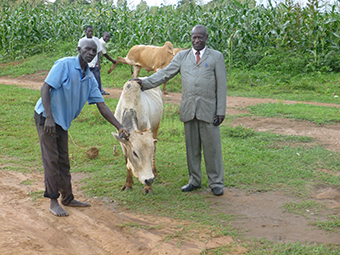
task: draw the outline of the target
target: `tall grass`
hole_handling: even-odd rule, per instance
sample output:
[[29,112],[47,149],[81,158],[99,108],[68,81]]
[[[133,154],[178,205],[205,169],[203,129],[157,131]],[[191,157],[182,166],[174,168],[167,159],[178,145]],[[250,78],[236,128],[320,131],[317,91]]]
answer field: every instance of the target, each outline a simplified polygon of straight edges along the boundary
[[93,26],[97,37],[105,31],[109,31],[113,36],[112,44],[119,51],[125,51],[135,44],[147,44],[162,45],[167,40],[172,41],[175,46],[182,47],[190,45],[190,30],[194,25],[199,23],[208,27],[210,37],[208,45],[223,52],[229,66],[252,67],[290,72],[319,70],[326,71],[340,71],[340,60],[339,53],[340,41],[339,6],[335,2],[325,12],[325,7],[320,0],[308,0],[307,5],[303,7],[296,4],[291,0],[284,0],[276,6],[270,5],[266,9],[263,5],[254,7],[239,4],[231,6],[226,3],[216,7],[193,5],[185,8],[172,6],[167,6],[147,8],[143,11],[130,10],[126,6],[119,8],[100,3],[89,5],[74,5],[52,4],[33,6],[27,3],[14,8],[2,3],[0,12],[1,16],[0,25],[0,57],[2,61],[22,58],[39,52],[52,50],[54,45],[67,41],[76,43],[84,33],[84,27],[89,24]]

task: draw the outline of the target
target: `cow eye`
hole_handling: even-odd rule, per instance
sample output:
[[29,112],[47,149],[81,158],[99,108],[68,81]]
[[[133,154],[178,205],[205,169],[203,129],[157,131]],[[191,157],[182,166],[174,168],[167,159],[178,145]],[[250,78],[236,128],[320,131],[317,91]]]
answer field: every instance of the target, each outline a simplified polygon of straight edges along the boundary
[[133,151],[133,155],[138,158],[139,158],[137,154],[136,155],[135,151]]

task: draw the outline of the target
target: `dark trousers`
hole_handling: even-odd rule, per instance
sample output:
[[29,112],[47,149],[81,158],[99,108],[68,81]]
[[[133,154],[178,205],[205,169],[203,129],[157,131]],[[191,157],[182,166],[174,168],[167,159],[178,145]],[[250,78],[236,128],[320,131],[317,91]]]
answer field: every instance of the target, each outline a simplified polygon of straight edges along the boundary
[[97,80],[98,86],[99,89],[102,94],[104,91],[103,87],[102,89],[101,79],[99,67],[95,66],[97,67],[91,68],[90,69],[90,70],[93,74],[96,80]]
[[42,160],[44,168],[45,188],[44,197],[55,199],[59,198],[60,194],[62,195],[62,204],[67,204],[74,199],[72,192],[70,168],[69,158],[68,151],[68,132],[64,130],[58,125],[56,125],[56,134],[52,136],[45,132],[44,133],[44,128],[45,118],[35,112],[34,117],[39,138],[41,148]]

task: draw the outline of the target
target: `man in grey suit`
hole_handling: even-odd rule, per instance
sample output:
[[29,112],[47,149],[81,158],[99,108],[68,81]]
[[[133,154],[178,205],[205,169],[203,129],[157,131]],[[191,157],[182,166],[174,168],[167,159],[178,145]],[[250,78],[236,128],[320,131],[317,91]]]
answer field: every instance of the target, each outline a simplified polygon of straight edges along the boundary
[[182,88],[182,97],[180,111],[180,120],[184,123],[187,158],[187,162],[189,173],[189,183],[181,188],[183,192],[189,192],[201,187],[201,151],[203,145],[205,164],[208,177],[209,186],[215,196],[223,195],[223,178],[224,174],[219,125],[224,121],[226,109],[226,93],[227,89],[226,74],[226,70],[224,58],[221,52],[206,47],[206,42],[208,38],[207,29],[201,25],[196,25],[191,32],[192,49],[184,50],[179,52],[168,66],[149,77],[142,79],[133,79],[140,83],[142,90],[150,89],[158,86],[169,80],[179,73],[181,74]]

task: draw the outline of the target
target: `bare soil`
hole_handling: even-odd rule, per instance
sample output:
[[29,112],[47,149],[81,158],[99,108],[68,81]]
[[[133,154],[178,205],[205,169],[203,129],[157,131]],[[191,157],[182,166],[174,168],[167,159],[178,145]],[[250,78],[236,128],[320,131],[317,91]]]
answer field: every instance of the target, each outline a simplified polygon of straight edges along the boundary
[[[199,254],[204,249],[211,249],[229,244],[235,244],[235,250],[234,254],[244,254],[246,249],[236,245],[232,237],[225,236],[221,237],[205,229],[186,231],[191,222],[179,221],[164,217],[141,215],[122,210],[114,202],[92,198],[86,199],[80,191],[78,181],[85,177],[81,174],[72,174],[74,193],[79,200],[90,202],[92,206],[88,208],[64,208],[70,213],[70,217],[60,218],[56,217],[49,213],[49,199],[38,198],[32,202],[32,193],[44,191],[43,174],[36,172],[26,174],[1,170],[6,166],[0,165],[0,201],[1,205],[0,216],[0,254],[162,254]],[[323,230],[318,229],[309,223],[318,220],[324,220],[329,213],[340,217],[340,190],[335,187],[320,187],[314,190],[313,199],[325,205],[325,209],[317,214],[307,211],[308,217],[297,216],[282,209],[285,203],[302,201],[295,197],[288,196],[279,192],[263,192],[245,193],[244,191],[225,187],[223,196],[209,198],[215,207],[229,215],[235,215],[236,219],[231,222],[231,226],[235,227],[247,237],[265,238],[277,242],[308,242],[320,244],[340,244],[340,235],[336,233],[331,234]],[[309,122],[277,118],[239,117],[227,123],[233,126],[242,125],[258,131],[267,131],[278,134],[307,136],[315,138],[316,143],[331,151],[340,152],[340,124],[319,126]],[[47,74],[41,73],[14,78],[0,77],[0,84],[19,85],[32,89],[40,89]],[[251,105],[267,102],[273,102],[277,100],[236,97],[227,97],[227,115],[246,113],[245,107]],[[181,93],[170,93],[163,96],[164,102],[180,104]],[[120,89],[105,89],[110,93],[109,97],[120,97]],[[309,104],[339,107],[340,105],[309,102]],[[210,193],[209,189],[196,192]],[[284,101],[284,103],[298,103],[294,101]]]

